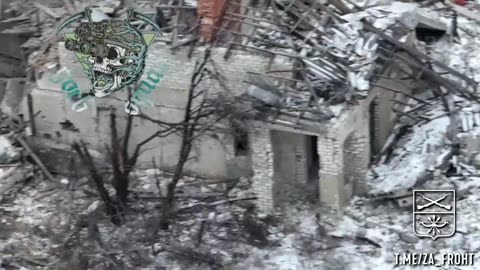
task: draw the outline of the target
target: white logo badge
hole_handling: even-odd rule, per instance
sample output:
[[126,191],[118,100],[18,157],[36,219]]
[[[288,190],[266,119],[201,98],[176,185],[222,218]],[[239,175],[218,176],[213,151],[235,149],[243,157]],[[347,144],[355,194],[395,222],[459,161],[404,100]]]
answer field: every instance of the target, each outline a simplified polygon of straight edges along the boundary
[[453,236],[456,230],[456,217],[455,190],[413,190],[413,231],[416,236],[421,237],[429,237],[433,240],[443,237],[449,237]]

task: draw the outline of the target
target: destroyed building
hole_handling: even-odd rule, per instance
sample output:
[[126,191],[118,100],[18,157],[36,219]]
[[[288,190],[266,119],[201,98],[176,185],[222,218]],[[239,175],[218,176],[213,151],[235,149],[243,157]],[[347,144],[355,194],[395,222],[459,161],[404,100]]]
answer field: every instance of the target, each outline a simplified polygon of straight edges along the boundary
[[[431,254],[474,255],[480,251],[480,195],[480,101],[477,90],[480,79],[480,6],[472,1],[315,0],[235,1],[220,0],[152,1],[117,0],[89,1],[64,0],[0,0],[0,36],[7,46],[0,47],[0,270],[13,269],[232,269],[271,270],[286,269],[349,269],[362,270],[411,269],[395,254],[413,255],[414,251]],[[74,54],[66,48],[64,36],[54,36],[61,21],[92,6],[95,20],[125,18],[130,7],[155,20],[162,30],[149,48],[144,75],[137,86],[100,98],[91,98],[81,112],[72,111],[72,101],[65,89],[77,84],[82,91],[90,90],[90,82]],[[192,108],[192,85],[199,85],[197,93],[207,94],[210,117],[198,125],[192,150],[187,152],[186,167],[178,170],[185,144],[182,137],[192,125],[182,125]],[[140,114],[127,114],[125,102],[158,67],[166,67],[150,95],[153,105],[139,104]],[[415,210],[437,207],[454,208],[440,229],[444,236],[434,240],[438,232],[417,234],[416,224],[428,230],[439,219],[426,214],[423,226]],[[137,164],[130,166],[131,155],[146,140]],[[203,60],[208,59],[205,80],[196,80]],[[132,24],[147,32],[153,28],[135,19]],[[445,193],[417,198],[418,191]],[[70,72],[68,81],[51,79]],[[170,133],[168,128],[181,126],[181,132]],[[434,269],[453,269],[449,264]],[[150,141],[159,131],[166,132]]]
[[[419,56],[411,51],[418,40],[441,38],[450,30],[441,22],[437,22],[418,13],[416,4],[399,2],[365,11],[333,1],[334,5],[302,0],[276,1],[270,5],[263,1],[180,1],[178,6],[159,5],[155,14],[145,9],[140,11],[161,18],[160,26],[165,30],[149,49],[146,70],[161,64],[169,68],[152,96],[154,106],[141,108],[145,114],[170,122],[181,121],[187,99],[187,93],[196,59],[213,43],[212,57],[227,85],[213,85],[210,87],[238,96],[248,96],[253,99],[252,110],[258,112],[256,119],[250,121],[248,133],[235,136],[204,137],[194,146],[192,159],[187,162],[187,171],[192,175],[214,178],[233,178],[253,176],[253,185],[259,208],[267,213],[304,193],[314,197],[325,204],[338,208],[343,207],[353,195],[364,195],[368,193],[366,178],[370,163],[380,156],[388,139],[395,132],[394,124],[405,108],[419,101],[410,97],[423,91],[419,80],[428,75],[415,62]],[[49,76],[66,66],[80,89],[88,89],[90,84],[72,52],[66,50],[62,41],[51,39],[42,49],[48,61],[33,69],[34,83],[29,85],[22,112],[31,122],[32,140],[40,151],[40,155],[47,156],[51,166],[66,169],[66,158],[75,159],[69,152],[70,144],[79,139],[84,139],[101,158],[105,143],[109,141],[108,108],[114,106],[121,112],[127,96],[125,92],[89,101],[87,109],[81,112],[72,111],[59,84],[49,81]],[[154,157],[161,169],[172,169],[179,150],[179,136],[172,135],[149,142],[140,158],[143,166],[150,167]],[[138,118],[131,139],[137,143],[155,131],[156,126]],[[358,11],[342,16],[342,12],[351,8]],[[39,110],[39,116],[32,117]],[[426,56],[414,49],[422,57]]]

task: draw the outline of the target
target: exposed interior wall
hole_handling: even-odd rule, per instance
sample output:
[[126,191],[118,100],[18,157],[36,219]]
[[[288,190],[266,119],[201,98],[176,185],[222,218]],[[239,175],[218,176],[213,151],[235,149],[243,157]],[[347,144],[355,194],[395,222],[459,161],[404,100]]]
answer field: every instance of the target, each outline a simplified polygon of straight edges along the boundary
[[[252,140],[252,166],[254,174],[253,179],[253,187],[258,199],[256,203],[260,210],[266,212],[270,212],[277,207],[281,208],[290,203],[296,203],[300,199],[314,199],[318,197],[318,170],[319,162],[316,144],[317,137],[309,135],[278,130],[271,130],[263,128],[258,128],[251,132],[250,137]],[[312,172],[312,169],[317,170],[317,172]]]
[[[405,103],[407,97],[401,93],[411,94],[413,87],[413,79],[406,79],[407,76],[400,70],[407,68],[394,65],[387,69],[380,79],[375,83],[383,87],[373,87],[371,91],[373,93],[374,97],[368,107],[375,113],[370,115],[372,118],[371,122],[374,123],[374,130],[372,130],[374,137],[371,148],[373,152],[373,155],[379,154],[391,133],[395,123],[397,115],[394,111],[394,108],[400,110],[404,108],[395,101],[399,101]],[[394,89],[390,90],[384,88]]]
[[309,164],[313,167],[313,154],[314,150],[308,147],[312,145],[310,141],[310,136],[302,134],[275,130],[271,130],[271,136],[274,165],[274,190],[277,201],[282,204],[287,202],[294,203],[300,198],[304,198],[307,194],[309,181]]

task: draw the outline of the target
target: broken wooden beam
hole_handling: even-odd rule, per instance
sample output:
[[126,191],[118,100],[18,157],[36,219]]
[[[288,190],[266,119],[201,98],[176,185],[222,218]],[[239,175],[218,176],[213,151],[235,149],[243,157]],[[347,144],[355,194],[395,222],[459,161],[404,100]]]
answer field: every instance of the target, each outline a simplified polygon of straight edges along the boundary
[[[419,60],[423,60],[434,65],[440,69],[463,80],[472,87],[476,90],[478,83],[474,80],[465,75],[457,70],[453,69],[442,63],[419,51],[417,49],[407,45],[387,35],[382,31],[378,29],[366,21],[366,18],[359,21],[361,21],[365,30],[377,34],[381,38],[393,44],[395,47],[403,50],[410,54],[414,58]],[[329,15],[333,16],[337,19],[341,21],[346,21],[333,13],[330,8],[322,4],[320,6],[327,11]],[[430,71],[426,71],[431,77],[435,77],[437,81],[441,79],[445,79],[442,83],[447,83],[446,79],[437,75],[434,71]],[[458,89],[460,88],[458,85],[450,81],[448,84],[453,85]],[[432,76],[432,73],[435,73],[435,76]],[[419,68],[422,69],[422,67]]]
[[453,69],[442,63],[434,59],[427,55],[422,53],[416,49],[405,44],[400,42],[397,40],[387,35],[382,31],[376,28],[364,20],[362,20],[364,26],[366,30],[379,35],[383,39],[390,42],[399,48],[407,52],[415,58],[420,60],[424,60],[453,75],[463,80],[472,86],[476,89],[478,83],[472,79],[454,69]]
[[63,1],[65,5],[65,7],[68,13],[73,14],[77,13],[76,12],[76,9],[74,5],[69,1],[71,0],[63,0]]
[[404,95],[417,101],[421,103],[428,104],[426,105],[431,105],[431,103],[422,99],[418,98],[413,95],[408,94],[396,89],[375,83],[370,82],[372,83],[369,84],[392,92]]
[[[468,99],[473,100],[480,103],[480,100],[475,94],[460,86],[455,82],[447,78],[443,77],[436,72],[428,68],[425,68],[425,65],[420,64],[418,61],[387,51],[380,47],[379,49],[384,51],[384,52],[392,54],[400,60],[404,62],[408,65],[414,68],[419,70],[423,70],[424,75],[429,79],[434,82],[436,82],[452,93],[456,92]],[[473,80],[469,78],[462,74],[462,77],[465,77],[473,81]],[[475,88],[476,90],[476,85]]]
[[346,14],[351,12],[351,10],[340,0],[329,0],[328,2],[330,3],[338,9],[342,14]]
[[466,17],[470,19],[480,23],[480,15],[477,13],[470,10],[469,9],[453,3],[454,2],[447,1],[443,1],[444,3],[445,4],[449,6],[456,12],[461,15]]
[[50,8],[37,2],[34,2],[34,6],[41,10],[48,15],[56,19],[60,19],[62,17],[56,13]]
[[34,152],[27,142],[21,137],[18,137],[17,140],[25,149],[32,158],[37,165],[38,165],[41,170],[50,181],[54,182],[55,180],[53,176],[40,159]]

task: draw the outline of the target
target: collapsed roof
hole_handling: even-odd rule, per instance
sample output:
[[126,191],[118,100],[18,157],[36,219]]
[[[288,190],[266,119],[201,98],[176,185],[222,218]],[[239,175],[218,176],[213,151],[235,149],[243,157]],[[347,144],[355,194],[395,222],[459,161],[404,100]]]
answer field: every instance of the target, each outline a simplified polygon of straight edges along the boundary
[[[441,93],[457,93],[466,99],[479,101],[474,92],[477,87],[477,82],[457,71],[433,59],[410,44],[408,38],[418,24],[427,24],[419,14],[419,8],[433,4],[445,9],[451,7],[438,1],[421,1],[417,3],[409,3],[386,1],[358,1],[354,4],[347,0],[326,1],[316,0],[297,0],[251,1],[244,5],[238,0],[224,1],[177,1],[165,0],[153,3],[146,1],[127,1],[127,5],[115,0],[92,4],[109,16],[126,16],[125,8],[133,7],[155,19],[164,33],[157,39],[171,44],[173,49],[183,46],[194,46],[202,38],[202,26],[211,26],[215,33],[214,45],[227,47],[225,58],[229,57],[232,49],[241,49],[256,53],[263,53],[273,58],[287,58],[293,63],[291,70],[268,70],[262,74],[250,73],[248,82],[252,85],[248,93],[260,100],[264,110],[275,110],[276,115],[283,114],[309,120],[318,121],[331,119],[341,111],[330,106],[340,104],[342,108],[367,96],[370,90],[385,69],[391,63],[407,65],[411,70],[403,70],[406,76],[426,79],[430,85],[440,89]],[[39,3],[35,4],[42,17],[30,21],[33,28],[41,28],[42,36],[37,36],[23,47],[36,48],[38,52],[31,55],[42,61],[29,61],[39,67],[46,62],[45,58],[55,59],[55,50],[48,50],[49,46],[55,47],[52,25],[60,18],[81,11],[87,4],[79,5],[74,1],[72,5],[56,4],[48,7]],[[202,10],[220,3],[221,10],[215,10],[213,16]],[[26,8],[29,0],[17,2],[16,13]],[[133,22],[140,30],[149,28],[141,22]],[[18,17],[29,18],[32,14],[28,12]],[[395,89],[384,89],[391,92]],[[43,21],[41,26],[38,19]]]
[[[412,3],[394,2],[388,5],[365,8],[347,1],[330,1],[332,5],[318,0],[279,0],[267,2],[243,5],[235,1],[229,1],[220,24],[215,25],[217,45],[227,46],[226,59],[231,49],[242,49],[264,53],[272,57],[272,62],[277,56],[290,58],[294,63],[292,70],[268,70],[263,74],[251,74],[249,82],[252,86],[249,93],[270,106],[275,107],[276,115],[287,112],[299,118],[307,118],[317,121],[333,118],[336,114],[330,105],[352,103],[367,96],[369,91],[388,65],[393,63],[406,65],[410,70],[402,69],[406,76],[416,79],[425,79],[432,88],[439,88],[442,94],[457,93],[466,99],[479,101],[474,93],[477,87],[477,82],[423,53],[423,48],[416,49],[409,41],[409,37],[417,27],[448,30],[445,24],[428,19],[419,13],[419,7],[432,5],[432,1],[425,1],[419,4]],[[291,72],[291,77],[283,76],[285,72]],[[278,84],[279,80],[287,83]],[[390,91],[396,90],[385,88]]]

